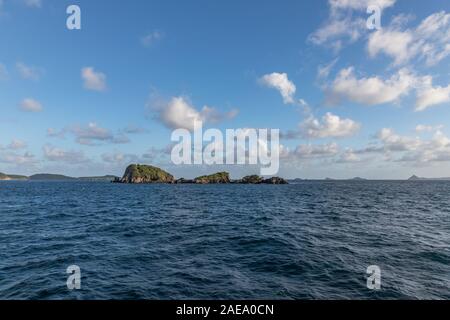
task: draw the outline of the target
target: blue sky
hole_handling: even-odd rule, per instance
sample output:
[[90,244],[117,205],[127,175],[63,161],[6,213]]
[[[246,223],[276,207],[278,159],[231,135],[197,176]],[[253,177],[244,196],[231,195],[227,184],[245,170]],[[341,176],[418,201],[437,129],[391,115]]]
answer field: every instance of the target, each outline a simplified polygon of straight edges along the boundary
[[[223,169],[229,170],[235,176],[255,172],[253,167],[173,167],[167,153],[174,124],[184,123],[183,113],[171,114],[174,99],[182,103],[177,107],[203,118],[209,128],[278,128],[282,133],[283,150],[280,175],[285,177],[320,178],[329,177],[406,178],[413,174],[428,176],[450,176],[450,42],[450,3],[439,0],[423,1],[419,0],[227,1],[112,1],[0,0],[0,143],[0,172],[31,174],[38,172],[62,173],[75,176],[113,174],[120,175],[128,163],[139,162],[159,165],[180,176],[188,177]],[[66,7],[75,3],[81,8],[82,30],[66,29]],[[378,5],[382,11],[382,30],[368,30],[366,7],[372,4]]]

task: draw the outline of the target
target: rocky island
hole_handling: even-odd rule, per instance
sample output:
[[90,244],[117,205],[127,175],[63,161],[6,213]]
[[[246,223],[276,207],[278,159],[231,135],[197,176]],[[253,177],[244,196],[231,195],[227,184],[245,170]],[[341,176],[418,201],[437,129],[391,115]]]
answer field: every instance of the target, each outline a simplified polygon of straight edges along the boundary
[[161,169],[153,166],[147,165],[132,164],[126,168],[126,170],[122,178],[117,178],[112,182],[119,183],[141,184],[148,183],[173,183],[176,181],[172,175]]
[[274,177],[266,179],[255,175],[245,177],[239,180],[231,180],[228,172],[219,172],[214,174],[201,176],[191,180],[182,178],[175,180],[174,176],[167,172],[159,168],[150,165],[132,164],[126,168],[125,172],[122,178],[117,178],[112,182],[116,183],[137,184],[149,184],[153,183],[168,184],[245,184],[289,184],[286,180],[278,177]]

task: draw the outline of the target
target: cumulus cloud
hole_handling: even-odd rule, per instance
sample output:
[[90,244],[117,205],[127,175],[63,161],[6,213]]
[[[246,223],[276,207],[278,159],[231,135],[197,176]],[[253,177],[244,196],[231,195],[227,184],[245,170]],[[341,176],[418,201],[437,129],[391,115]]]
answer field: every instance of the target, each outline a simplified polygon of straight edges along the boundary
[[38,101],[34,99],[30,98],[27,98],[22,100],[19,106],[22,111],[29,112],[40,112],[44,109],[43,108],[42,104]]
[[383,79],[377,76],[356,78],[353,66],[348,68],[341,70],[331,85],[326,88],[327,100],[327,104],[337,104],[343,101],[349,101],[366,105],[376,105],[395,102],[401,97],[407,94],[413,89],[416,84],[417,78],[406,69],[401,69],[389,79]]
[[87,160],[83,152],[79,151],[71,151],[73,150],[68,151],[55,147],[49,144],[48,144],[43,147],[43,151],[45,159],[49,161],[56,162],[61,162],[69,164],[76,164],[88,161]]
[[76,142],[83,145],[95,145],[100,142],[104,143],[123,144],[131,142],[125,135],[121,134],[113,134],[110,130],[103,128],[99,126],[95,123],[91,122],[86,126],[72,126],[66,130],[76,136]]
[[74,125],[66,127],[60,130],[52,128],[47,129],[47,136],[53,138],[64,138],[66,134],[70,134],[74,136],[77,143],[83,145],[92,146],[96,146],[100,144],[125,144],[130,142],[130,140],[126,134],[125,130],[119,130],[115,133],[108,129],[104,128],[100,126],[95,122],[91,122],[86,125]]
[[18,62],[17,64],[16,62],[16,67],[19,74],[23,79],[31,80],[35,80],[35,81],[39,80],[42,75],[43,71],[41,68],[33,67],[34,66],[29,66],[22,62]]
[[84,82],[84,88],[95,91],[104,91],[107,89],[106,80],[106,76],[105,74],[100,72],[96,72],[93,67],[86,67],[82,69],[81,74],[82,78]]
[[12,164],[19,165],[27,165],[36,163],[35,156],[29,152],[25,152],[21,154],[14,152],[9,152],[11,151],[4,152],[0,151],[0,163]]
[[24,141],[17,139],[13,139],[11,143],[8,145],[8,149],[15,150],[23,149],[27,147],[26,141],[25,143]]
[[285,104],[292,104],[295,102],[294,98],[296,91],[296,87],[293,82],[288,79],[288,75],[285,73],[278,73],[274,72],[276,73],[267,74],[261,77],[259,81],[264,85],[270,88],[275,89],[280,93],[282,97]]
[[327,113],[322,117],[321,121],[318,119],[311,116],[304,121],[300,125],[300,131],[303,136],[307,138],[331,138],[329,137],[339,138],[351,136],[358,132],[361,126],[360,124],[350,119],[343,119],[338,116],[331,113]]
[[416,111],[423,111],[433,106],[442,104],[450,102],[450,84],[446,87],[437,86],[433,87],[432,84],[432,77],[425,77],[422,87],[418,89],[415,108]]
[[355,163],[364,161],[363,159],[350,148],[349,148],[340,154],[340,155],[336,160],[337,163]]
[[395,22],[388,27],[372,33],[369,37],[367,48],[370,56],[373,57],[383,54],[393,59],[395,65],[405,64],[415,58],[419,58],[425,61],[428,66],[434,65],[450,55],[450,14],[443,11],[432,14],[425,19],[415,28],[411,29],[406,29]]
[[123,165],[135,162],[140,162],[138,156],[134,154],[125,154],[121,152],[115,151],[117,152],[109,153],[105,153],[101,156],[103,161],[107,163],[118,165]]
[[[384,154],[386,159],[396,162],[413,162],[417,164],[421,164],[445,161],[450,161],[450,139],[441,130],[442,126],[438,126],[430,139],[425,139],[419,136],[403,136],[396,133],[393,129],[388,128],[384,128],[376,135],[377,144],[360,150],[356,150],[355,154],[377,153]],[[426,126],[419,126],[419,134],[432,128]]]
[[237,110],[233,110],[227,113],[222,113],[211,107],[205,106],[199,111],[184,97],[173,97],[169,102],[157,107],[157,111],[161,122],[170,129],[176,129],[181,128],[193,131],[195,122],[212,123],[234,118],[237,114]]
[[310,35],[308,39],[314,44],[319,45],[326,45],[331,47],[338,51],[343,47],[345,43],[352,43],[356,41],[361,37],[362,33],[366,31],[366,22],[367,16],[359,17],[355,17],[355,12],[358,13],[365,14],[367,8],[371,5],[376,5],[382,10],[394,5],[396,1],[394,0],[329,0],[330,13],[326,22],[318,29]]
[[357,41],[361,36],[361,31],[363,31],[365,27],[365,20],[360,18],[356,19],[352,19],[350,16],[345,18],[332,18],[324,24],[324,25],[309,36],[309,41],[316,45],[321,45],[328,44],[332,47],[337,51],[341,49],[343,45],[343,40],[340,38],[345,38],[351,43]]
[[339,146],[335,143],[328,143],[330,144],[319,145],[305,144],[297,146],[295,150],[290,153],[289,156],[299,159],[319,158],[336,156],[339,152]]

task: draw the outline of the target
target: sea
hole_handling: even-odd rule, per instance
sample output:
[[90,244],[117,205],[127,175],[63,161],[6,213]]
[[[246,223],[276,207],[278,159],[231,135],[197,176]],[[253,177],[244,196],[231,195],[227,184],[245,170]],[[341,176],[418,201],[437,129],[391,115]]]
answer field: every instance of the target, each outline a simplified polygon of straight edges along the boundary
[[[287,185],[134,185],[93,182],[24,182],[0,181],[0,299],[39,300],[88,300],[197,299],[309,299],[450,299],[450,181],[305,181]],[[79,267],[79,289],[68,286],[72,275],[70,265]],[[379,282],[379,289],[373,287],[374,280]]]

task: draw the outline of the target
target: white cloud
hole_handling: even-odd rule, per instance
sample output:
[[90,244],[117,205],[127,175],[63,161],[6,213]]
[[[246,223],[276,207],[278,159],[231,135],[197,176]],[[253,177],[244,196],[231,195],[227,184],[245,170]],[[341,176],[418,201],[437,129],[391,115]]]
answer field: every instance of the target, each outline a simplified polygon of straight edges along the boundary
[[380,30],[371,34],[369,38],[368,45],[368,50],[369,54],[372,58],[376,56],[381,52],[393,58],[396,65],[403,63],[409,60],[413,54],[413,50],[409,49],[413,47],[414,39],[412,32],[403,32],[392,30]]
[[55,138],[56,137],[63,138],[65,134],[65,130],[61,130],[59,131],[53,128],[48,128],[47,131],[47,136]]
[[330,144],[318,145],[314,145],[310,144],[302,145],[297,146],[295,150],[289,154],[291,157],[303,159],[308,158],[316,158],[331,157],[336,155],[339,151],[339,146],[335,143],[328,143]]
[[350,101],[366,105],[376,105],[395,102],[401,97],[409,93],[416,83],[416,78],[407,69],[401,69],[389,79],[383,79],[377,76],[365,78],[356,78],[353,67],[341,70],[331,86],[326,89],[327,93],[327,102],[330,104],[337,104],[344,100]]
[[383,143],[384,151],[406,151],[417,150],[422,144],[421,140],[417,137],[413,137],[401,136],[395,133],[392,129],[388,128],[384,128],[378,133],[377,138]]
[[365,30],[365,19],[353,19],[349,17],[344,18],[332,18],[325,23],[324,25],[309,36],[309,41],[316,45],[324,45],[331,41],[330,46],[332,47],[337,51],[339,51],[343,45],[343,40],[340,38],[347,38],[350,43],[354,42],[361,37],[361,32]]
[[65,130],[75,135],[76,142],[83,145],[96,145],[97,142],[109,143],[118,144],[123,144],[131,142],[126,135],[122,134],[114,135],[110,130],[103,128],[99,126],[95,123],[91,122],[86,126],[73,126]]
[[396,0],[329,0],[329,4],[332,10],[346,9],[361,10],[365,10],[371,5],[377,6],[382,10],[389,7],[393,6],[396,2]]
[[27,7],[34,8],[41,8],[42,6],[42,0],[24,0],[24,2]]
[[82,69],[81,74],[82,78],[84,81],[84,87],[89,90],[98,91],[105,91],[107,87],[106,84],[106,75],[100,72],[96,72],[93,67],[86,67]]
[[23,111],[30,112],[41,112],[43,109],[42,104],[38,101],[31,98],[26,98],[20,103],[20,107]]
[[352,43],[356,41],[361,37],[362,33],[367,31],[366,22],[367,16],[355,17],[355,11],[362,14],[366,15],[366,9],[371,5],[377,5],[381,10],[393,6],[396,1],[394,0],[329,0],[330,12],[329,17],[325,23],[317,30],[309,36],[309,41],[317,45],[327,45],[338,51],[343,47],[346,42]]
[[296,92],[296,87],[293,82],[288,79],[288,75],[285,73],[275,73],[277,72],[271,74],[267,74],[260,78],[260,82],[267,87],[272,88],[278,90],[282,97],[285,104],[291,104],[295,103],[294,96]]
[[420,124],[416,126],[415,130],[417,133],[430,132],[441,130],[444,127],[441,125],[433,126]]
[[101,154],[102,159],[104,162],[119,165],[123,165],[135,162],[140,162],[138,156],[133,154],[125,154],[121,152],[117,152]]
[[404,64],[417,57],[425,61],[426,65],[431,66],[436,64],[450,55],[450,14],[444,11],[432,14],[425,19],[414,29],[402,29],[394,19],[391,26],[370,34],[367,47],[369,54],[372,58],[380,54],[384,54],[394,60],[394,65],[399,65]]
[[15,150],[23,149],[27,147],[27,144],[23,141],[18,139],[14,139],[8,146],[8,149]]
[[101,127],[96,122],[91,122],[86,125],[72,125],[59,130],[52,128],[47,128],[47,136],[54,138],[65,138],[66,134],[71,134],[75,137],[75,141],[79,144],[89,146],[96,146],[100,144],[125,144],[130,142],[130,140],[126,134],[134,134],[142,132],[136,127],[131,127],[121,130],[117,130],[117,134],[105,128]]
[[33,164],[36,162],[35,157],[34,155],[28,152],[22,153],[24,154],[20,154],[13,152],[0,152],[0,163],[14,164],[18,165]]
[[331,71],[337,62],[338,60],[338,58],[337,58],[325,65],[320,65],[317,69],[317,76],[319,79],[323,79],[328,78],[329,75]]
[[450,161],[450,139],[441,130],[443,126],[430,126],[420,125],[416,127],[416,132],[421,133],[431,131],[435,131],[430,139],[424,139],[419,136],[403,136],[396,133],[393,129],[387,128],[383,128],[376,136],[377,144],[369,146],[363,149],[352,151],[355,155],[366,154],[384,154],[384,161],[403,162],[408,162],[417,164],[422,164],[446,161]]
[[17,62],[16,65],[17,70],[22,78],[24,79],[31,80],[39,80],[43,72],[41,68],[33,67],[34,66],[29,66],[22,62]]
[[336,161],[338,163],[351,163],[362,162],[363,160],[359,155],[355,154],[355,152],[351,149],[346,149],[339,157]]
[[164,37],[164,34],[162,32],[158,31],[153,31],[149,33],[141,38],[141,44],[146,47],[150,47],[151,46],[156,42],[160,40]]
[[234,118],[237,114],[237,110],[233,110],[227,113],[221,113],[215,109],[205,105],[201,111],[195,109],[185,97],[173,97],[168,103],[159,108],[159,118],[168,128],[172,129],[185,128],[183,129],[194,130],[194,122],[212,123],[216,123],[223,120]]
[[450,102],[450,84],[446,87],[437,86],[435,87],[432,86],[432,77],[425,77],[422,87],[418,89],[415,108],[416,111],[423,111],[430,107],[441,104]]
[[43,151],[45,159],[49,161],[56,162],[62,162],[70,164],[76,164],[88,161],[87,160],[83,152],[79,151],[67,151],[48,144],[43,147]]
[[358,123],[350,119],[342,119],[338,116],[331,113],[327,113],[322,117],[322,121],[319,120],[311,116],[312,117],[307,118],[304,122],[300,124],[300,130],[304,137],[311,138],[328,138],[332,137],[336,138],[340,138],[354,135],[360,129],[361,125]]

